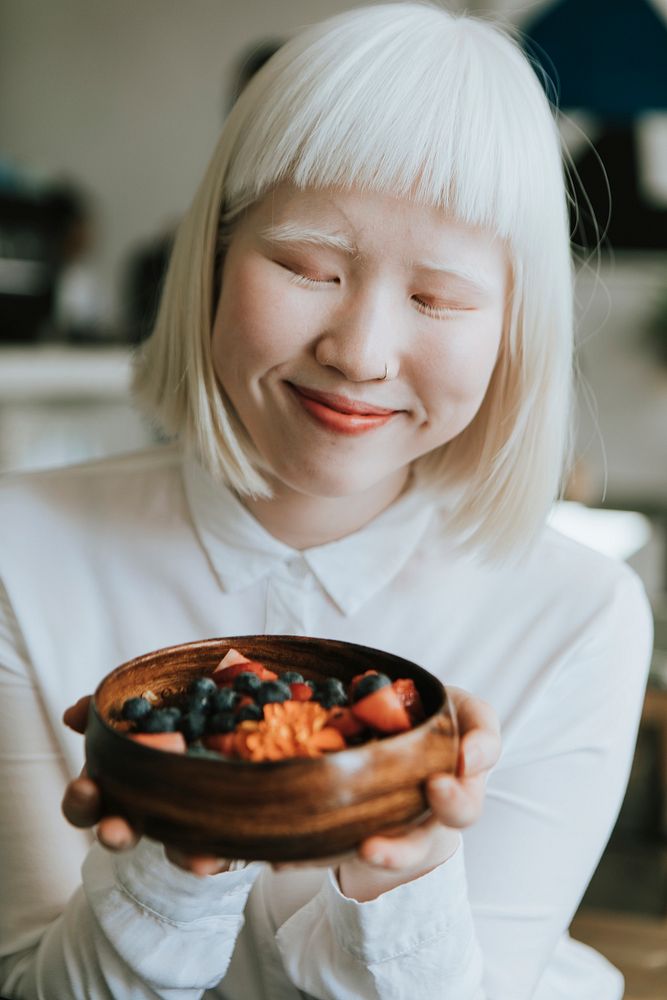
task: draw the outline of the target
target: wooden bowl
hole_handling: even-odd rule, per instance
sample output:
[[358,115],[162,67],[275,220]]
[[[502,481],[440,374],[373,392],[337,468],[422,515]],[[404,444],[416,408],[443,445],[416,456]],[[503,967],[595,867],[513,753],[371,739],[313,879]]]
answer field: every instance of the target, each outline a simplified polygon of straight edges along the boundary
[[[388,826],[412,823],[425,815],[427,808],[423,780],[432,773],[455,770],[458,750],[456,719],[442,683],[422,668],[402,658],[361,645],[317,638],[259,635],[200,641],[154,651],[119,666],[101,682],[91,702],[86,737],[88,771],[101,787],[105,813],[124,815],[136,828],[155,839],[187,851],[238,859],[280,861],[315,859],[351,850],[364,838]],[[259,763],[167,753],[132,741],[110,724],[125,700],[148,690],[184,690],[194,676],[210,673],[231,647],[277,671],[296,669],[308,678],[338,677],[346,686],[355,674],[374,668],[393,678],[412,677],[420,693],[427,719],[412,730],[316,758],[299,758]]]

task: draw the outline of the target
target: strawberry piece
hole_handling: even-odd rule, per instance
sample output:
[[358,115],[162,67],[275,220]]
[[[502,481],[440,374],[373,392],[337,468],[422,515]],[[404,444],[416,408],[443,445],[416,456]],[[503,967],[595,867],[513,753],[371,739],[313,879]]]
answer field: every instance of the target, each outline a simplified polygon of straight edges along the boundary
[[217,670],[226,668],[226,667],[245,662],[250,662],[250,660],[237,650],[231,647],[219,663],[215,669]]
[[257,661],[243,660],[243,661],[221,668],[219,664],[211,675],[217,686],[224,686],[232,683],[235,678],[241,673],[246,672],[250,672],[259,676],[261,681],[278,680],[278,675]]
[[236,756],[236,732],[224,733],[210,734],[205,737],[202,742],[207,749],[229,756]]
[[330,710],[329,716],[327,722],[327,726],[337,729],[346,739],[351,739],[361,734],[364,730],[365,726],[355,717],[350,708],[341,706],[336,706]]
[[309,742],[309,749],[312,751],[328,752],[346,749],[346,744],[343,736],[340,731],[330,726],[326,726],[317,732],[313,734]]
[[388,684],[380,688],[351,705],[351,711],[358,720],[378,731],[387,734],[395,733],[410,730],[412,726],[411,720],[396,691],[392,685]]
[[413,725],[423,720],[425,716],[423,705],[418,691],[412,679],[408,678],[402,678],[393,681],[392,686],[396,692],[402,705],[406,710],[411,720]]
[[303,702],[311,700],[313,696],[313,689],[307,684],[300,682],[294,682],[289,685],[292,700],[299,702]]
[[242,695],[235,707],[235,711],[237,712],[244,707],[255,704],[254,698],[249,695]]
[[130,738],[140,743],[159,750],[178,753],[185,753],[187,749],[187,745],[183,735],[180,731],[172,731],[170,732],[148,733],[132,733],[128,734]]

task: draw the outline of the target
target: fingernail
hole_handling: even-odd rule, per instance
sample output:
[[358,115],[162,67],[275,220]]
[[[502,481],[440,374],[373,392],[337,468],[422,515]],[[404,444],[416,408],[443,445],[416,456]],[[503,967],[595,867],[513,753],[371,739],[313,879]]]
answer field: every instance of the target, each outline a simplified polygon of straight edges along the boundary
[[122,851],[130,847],[132,843],[127,837],[122,835],[113,834],[99,837],[101,843],[108,849],[114,851]]

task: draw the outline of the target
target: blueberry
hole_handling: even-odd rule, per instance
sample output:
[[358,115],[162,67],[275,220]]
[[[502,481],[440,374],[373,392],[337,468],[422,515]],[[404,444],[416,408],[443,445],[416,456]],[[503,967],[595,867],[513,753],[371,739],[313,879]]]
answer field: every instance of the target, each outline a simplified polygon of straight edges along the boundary
[[151,714],[143,717],[139,722],[139,727],[142,732],[152,733],[167,732],[174,732],[177,728],[177,719],[171,710],[167,709],[154,709]]
[[258,721],[262,719],[262,710],[258,705],[250,704],[241,708],[237,714],[236,719],[237,722],[248,721]]
[[126,700],[123,705],[121,713],[123,719],[130,721],[136,722],[150,714],[153,710],[150,702],[146,699],[142,697],[134,697]]
[[262,682],[257,674],[245,671],[240,673],[234,678],[233,685],[234,690],[241,693],[253,695],[259,690]]
[[190,743],[200,738],[204,733],[206,726],[206,718],[203,712],[193,711],[188,711],[180,720],[179,727],[186,741]]
[[212,693],[207,692],[203,693],[199,692],[191,692],[186,696],[185,703],[185,712],[198,712],[203,713],[208,707]]
[[175,720],[177,726],[180,720],[183,713],[181,709],[174,705],[172,706],[168,706],[159,710],[169,715]]
[[320,685],[322,689],[338,696],[344,696],[346,699],[346,691],[342,681],[337,678],[326,678]]
[[194,679],[188,687],[187,692],[190,695],[204,696],[209,697],[217,690],[217,686],[215,682],[212,678],[206,676],[202,676]]
[[314,694],[314,699],[320,703],[323,707],[328,708],[347,704],[348,698],[342,682],[335,678],[328,678],[317,684]]
[[389,685],[391,682],[389,677],[381,673],[364,675],[357,683],[352,696],[352,700],[356,702],[385,686]]
[[256,695],[256,700],[259,705],[262,705],[270,703],[283,702],[291,698],[291,693],[289,685],[280,680],[268,681],[262,683]]
[[304,683],[304,679],[302,674],[296,671],[291,670],[283,672],[280,676],[280,679],[285,683],[289,685],[293,683]]
[[206,728],[209,733],[225,733],[233,731],[235,727],[236,721],[234,714],[228,711],[223,711],[209,717]]
[[347,696],[342,696],[330,691],[324,689],[320,689],[313,695],[313,700],[317,702],[323,707],[328,709],[337,706],[345,705],[347,702]]
[[233,709],[240,698],[239,694],[230,688],[219,688],[212,694],[208,704],[208,710],[213,714],[220,712],[229,711]]

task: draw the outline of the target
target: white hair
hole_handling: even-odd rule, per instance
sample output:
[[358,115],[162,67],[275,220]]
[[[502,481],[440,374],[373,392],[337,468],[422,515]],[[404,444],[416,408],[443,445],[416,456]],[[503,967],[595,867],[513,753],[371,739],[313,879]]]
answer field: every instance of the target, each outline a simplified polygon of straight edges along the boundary
[[451,527],[486,555],[512,554],[523,547],[536,535],[559,488],[569,437],[572,353],[572,276],[562,154],[555,120],[539,80],[514,38],[489,21],[449,13],[429,3],[401,2],[354,9],[309,28],[282,47],[249,83],[230,114],[200,189],[178,233],[155,330],[138,357],[135,385],[139,398],[163,429],[179,436],[213,474],[244,495],[269,496],[260,458],[214,375],[210,341],[223,249],[237,216],[284,179],[301,188],[333,186],[383,192],[442,209],[466,223],[491,229],[507,244],[513,277],[499,357],[484,401],[471,423],[453,440],[418,461],[432,482],[455,487],[460,496]]

